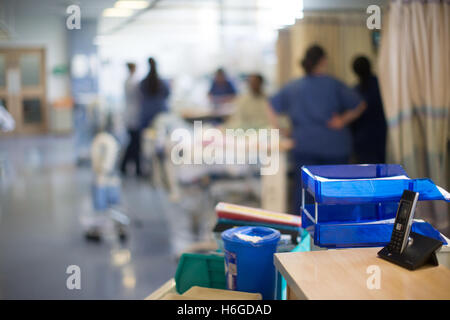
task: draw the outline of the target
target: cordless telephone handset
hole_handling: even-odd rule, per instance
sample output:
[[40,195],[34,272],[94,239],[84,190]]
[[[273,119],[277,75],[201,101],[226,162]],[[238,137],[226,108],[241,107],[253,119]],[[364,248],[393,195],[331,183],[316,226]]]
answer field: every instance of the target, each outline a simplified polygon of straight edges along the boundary
[[[390,262],[410,270],[414,270],[426,264],[430,264],[436,266],[439,264],[437,259],[436,252],[444,243],[440,240],[419,234],[411,231],[412,222],[417,202],[419,197],[419,193],[405,190],[402,195],[397,211],[392,233],[389,244],[378,252],[379,257]],[[411,238],[411,242],[409,244],[409,238]]]
[[390,242],[387,247],[388,247],[389,252],[394,253],[401,254],[405,249],[408,244],[408,241],[416,204],[420,193],[413,192],[408,190],[404,190],[398,207],[391,237]]

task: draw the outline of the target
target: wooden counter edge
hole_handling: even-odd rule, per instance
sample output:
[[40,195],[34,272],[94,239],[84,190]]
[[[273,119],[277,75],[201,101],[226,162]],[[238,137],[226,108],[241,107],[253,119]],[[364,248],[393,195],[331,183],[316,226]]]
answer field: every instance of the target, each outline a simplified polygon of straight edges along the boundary
[[281,254],[286,254],[284,253],[276,253],[274,256],[274,264],[276,268],[280,273],[286,281],[287,285],[287,291],[291,290],[294,295],[296,300],[305,300],[309,299],[307,297],[301,289],[296,282],[287,271],[281,263],[277,257]]
[[146,297],[144,300],[159,300],[166,295],[170,293],[176,293],[175,285],[175,281],[174,278],[172,278],[166,282],[160,287],[155,291]]

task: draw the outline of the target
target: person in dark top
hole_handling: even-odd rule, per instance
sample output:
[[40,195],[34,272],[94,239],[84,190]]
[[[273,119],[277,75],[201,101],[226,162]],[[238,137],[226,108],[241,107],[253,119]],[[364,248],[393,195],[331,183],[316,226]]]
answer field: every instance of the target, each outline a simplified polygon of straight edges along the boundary
[[150,70],[148,74],[138,85],[137,94],[140,106],[137,110],[136,118],[134,122],[135,126],[131,137],[132,141],[132,148],[128,148],[121,166],[121,171],[124,176],[126,173],[127,163],[131,157],[136,165],[136,176],[142,176],[140,161],[141,155],[141,132],[150,125],[157,114],[161,112],[167,111],[167,99],[169,95],[169,90],[166,84],[159,78],[156,66],[156,62],[153,58],[149,58],[148,63],[149,61]]
[[367,108],[359,118],[352,123],[350,127],[353,135],[353,147],[356,162],[365,164],[372,163],[385,163],[386,147],[386,134],[387,128],[379,86],[377,77],[372,74],[370,61],[365,56],[358,56],[353,63],[353,69],[359,79],[359,83],[356,85],[355,89],[363,98],[366,102]]
[[149,58],[148,63],[149,61],[150,70],[147,76],[141,81],[140,86],[142,108],[141,109],[141,128],[143,129],[149,126],[157,114],[168,110],[167,104],[167,100],[170,93],[169,89],[166,83],[160,79],[157,70],[156,62],[154,58]]
[[231,101],[236,97],[237,92],[233,84],[227,77],[225,71],[220,67],[216,72],[210,89],[208,93],[209,98],[212,103],[216,106],[220,106],[220,105]]

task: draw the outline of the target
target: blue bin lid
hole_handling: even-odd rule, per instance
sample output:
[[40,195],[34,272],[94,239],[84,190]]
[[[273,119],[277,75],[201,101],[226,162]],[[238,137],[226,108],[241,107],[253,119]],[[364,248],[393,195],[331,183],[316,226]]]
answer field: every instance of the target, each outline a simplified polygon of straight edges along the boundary
[[234,242],[232,243],[238,244],[254,246],[263,246],[273,244],[278,242],[280,238],[280,232],[274,229],[266,227],[245,226],[243,227],[232,228],[222,232],[222,237],[223,241]]

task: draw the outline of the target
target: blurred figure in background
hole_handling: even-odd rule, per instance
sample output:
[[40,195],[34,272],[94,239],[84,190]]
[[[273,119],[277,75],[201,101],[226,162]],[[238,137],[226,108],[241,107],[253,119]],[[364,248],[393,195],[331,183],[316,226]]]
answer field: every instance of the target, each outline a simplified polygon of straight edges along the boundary
[[124,115],[125,125],[129,136],[129,140],[121,165],[121,170],[122,174],[126,175],[127,164],[132,161],[135,165],[135,171],[137,176],[141,175],[140,158],[141,138],[140,117],[141,111],[139,87],[139,83],[135,76],[136,66],[134,63],[127,63],[127,67],[129,72],[128,78],[126,79],[124,88],[125,96],[125,111]]
[[153,125],[154,120],[158,114],[168,111],[167,99],[170,93],[168,85],[159,77],[156,62],[154,58],[149,58],[148,61],[150,69],[148,75],[141,81],[140,86],[141,100],[142,104],[140,124],[142,130]]
[[245,130],[251,128],[255,129],[266,128],[270,126],[266,108],[266,96],[263,89],[264,79],[262,75],[258,74],[252,74],[247,77],[248,92],[239,96],[236,101],[236,108],[235,112],[225,124],[225,128],[241,128]]
[[160,79],[157,70],[157,65],[154,58],[150,58],[148,59],[150,69],[148,75],[144,78],[140,84],[140,90],[142,98],[141,127],[142,128],[148,127],[159,113],[168,111],[167,100],[170,93],[169,89],[166,83]]
[[225,71],[220,67],[216,72],[210,89],[208,93],[208,97],[215,107],[220,107],[222,104],[230,102],[235,98],[237,92],[233,84],[227,77]]
[[386,151],[386,136],[387,126],[383,109],[382,99],[380,93],[377,77],[372,73],[370,61],[365,56],[358,56],[353,63],[353,69],[359,79],[358,85],[354,89],[363,97],[367,104],[367,108],[358,119],[351,124],[355,157],[356,162],[365,164],[374,163],[384,163]]
[[[301,62],[306,75],[289,83],[270,99],[269,114],[272,124],[279,128],[277,118],[273,112],[287,114],[292,124],[292,137],[294,141],[294,148],[292,154],[295,165],[294,169],[297,189],[301,187],[301,166],[308,165],[343,164],[348,163],[352,149],[351,133],[347,125],[359,117],[365,108],[365,103],[357,93],[340,81],[326,74],[327,64],[326,54],[320,46],[314,45],[309,48]],[[300,213],[300,192],[294,192],[294,214]]]

